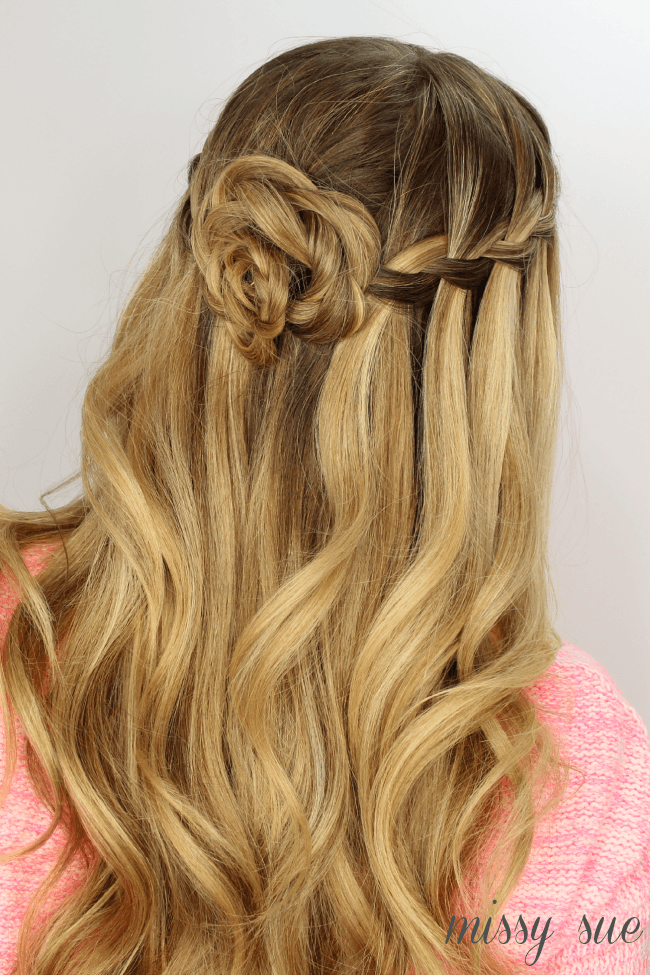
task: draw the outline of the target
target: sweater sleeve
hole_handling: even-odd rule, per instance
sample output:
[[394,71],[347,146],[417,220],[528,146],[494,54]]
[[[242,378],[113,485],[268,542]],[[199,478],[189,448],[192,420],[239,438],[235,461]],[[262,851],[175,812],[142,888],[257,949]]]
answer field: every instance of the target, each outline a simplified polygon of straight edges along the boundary
[[[37,888],[50,872],[58,858],[67,838],[63,824],[60,824],[43,846],[21,858],[7,862],[0,861],[0,975],[8,975],[15,963],[18,934],[26,909]],[[17,851],[40,836],[51,822],[51,814],[35,791],[26,768],[26,735],[18,716],[10,704],[10,716],[15,722],[17,745],[17,762],[9,793],[0,807],[0,854]],[[41,910],[36,923],[41,923],[84,878],[84,863],[78,855],[50,893],[46,906]],[[19,591],[15,580],[6,573],[0,573],[0,663],[4,659],[6,631],[19,601]],[[32,546],[23,552],[24,563],[32,574],[36,575],[45,564],[54,546]],[[5,771],[5,731],[3,715],[0,709],[0,780]]]
[[[527,941],[523,941],[523,930],[503,948],[512,960],[545,975],[647,975],[650,956],[650,744],[644,723],[607,673],[588,653],[565,643],[550,671],[531,688],[531,698],[548,710],[539,712],[541,721],[552,726],[564,744],[563,751],[574,767],[566,799],[555,813],[540,823],[524,874],[502,911],[514,932],[520,914],[526,925]],[[538,916],[537,941],[530,932]]]

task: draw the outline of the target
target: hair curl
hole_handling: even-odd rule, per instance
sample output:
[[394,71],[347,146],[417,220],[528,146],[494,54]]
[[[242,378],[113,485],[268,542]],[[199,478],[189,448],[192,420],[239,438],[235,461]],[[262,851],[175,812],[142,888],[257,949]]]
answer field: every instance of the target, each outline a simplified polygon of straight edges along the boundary
[[[548,603],[548,523],[562,363],[555,208],[559,186],[547,130],[535,109],[509,86],[460,57],[385,38],[351,37],[305,44],[262,64],[230,97],[189,173],[189,184],[159,249],[122,313],[110,352],[89,384],[82,411],[82,491],[75,502],[43,513],[0,512],[0,561],[22,585],[21,603],[9,627],[0,685],[6,722],[11,702],[27,733],[30,774],[54,818],[46,834],[3,863],[37,849],[64,818],[69,835],[54,880],[82,851],[88,875],[40,930],[31,923],[51,884],[40,887],[20,931],[19,975],[194,975],[309,975],[323,973],[469,975],[478,959],[483,975],[502,975],[509,967],[491,946],[445,944],[449,917],[465,905],[484,916],[507,898],[524,867],[548,782],[559,802],[567,771],[526,690],[550,665],[562,641],[551,625]],[[59,543],[38,579],[29,576],[21,556],[26,545]],[[8,758],[2,798],[15,766],[15,734],[9,721]]]

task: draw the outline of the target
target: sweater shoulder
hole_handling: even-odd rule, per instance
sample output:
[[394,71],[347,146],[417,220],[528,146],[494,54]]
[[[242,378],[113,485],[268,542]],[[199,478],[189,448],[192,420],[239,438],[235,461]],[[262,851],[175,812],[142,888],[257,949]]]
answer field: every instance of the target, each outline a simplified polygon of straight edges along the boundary
[[542,721],[553,729],[564,741],[571,756],[591,766],[600,765],[604,752],[611,752],[615,744],[616,755],[627,742],[637,742],[649,747],[648,731],[638,713],[630,703],[607,670],[589,653],[573,644],[565,643],[558,651],[554,662],[547,670],[526,692],[537,707]]
[[[645,724],[605,668],[580,647],[565,643],[546,672],[527,691],[537,707],[540,721],[553,731],[561,754],[569,762],[571,770],[567,792],[558,809],[539,821],[527,865],[505,908],[506,917],[552,918],[553,938],[549,940],[535,968],[542,973],[605,975],[635,975],[645,970],[650,950],[650,742]],[[602,917],[605,932],[614,918],[615,935],[629,917],[639,919],[639,940],[631,943],[585,943],[587,927],[593,933]],[[511,955],[522,955],[521,947],[509,946]]]

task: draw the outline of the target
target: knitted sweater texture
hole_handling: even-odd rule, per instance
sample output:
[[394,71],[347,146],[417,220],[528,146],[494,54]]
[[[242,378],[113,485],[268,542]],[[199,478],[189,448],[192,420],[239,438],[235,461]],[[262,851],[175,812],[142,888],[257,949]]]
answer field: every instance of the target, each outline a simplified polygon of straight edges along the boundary
[[[491,933],[516,970],[555,975],[645,975],[650,966],[650,745],[644,724],[604,669],[588,653],[566,642],[558,651],[555,662],[527,692],[540,709],[540,718],[561,740],[563,753],[580,772],[573,773],[567,796],[557,811],[539,822],[529,860],[520,881],[499,914],[493,918]],[[0,975],[9,975],[15,965],[18,930],[30,898],[54,865],[67,836],[62,823],[43,847],[19,860],[0,864]],[[18,760],[10,791],[0,809],[0,853],[17,850],[38,837],[51,821],[50,813],[35,793],[25,766],[25,733],[12,707],[17,732]],[[85,867],[79,858],[56,885],[37,923],[42,922],[83,879]],[[0,660],[4,651],[6,628],[20,598],[14,581],[0,575]],[[50,548],[33,547],[23,554],[30,572],[36,575],[46,561]],[[5,728],[0,710],[0,783],[5,769]]]

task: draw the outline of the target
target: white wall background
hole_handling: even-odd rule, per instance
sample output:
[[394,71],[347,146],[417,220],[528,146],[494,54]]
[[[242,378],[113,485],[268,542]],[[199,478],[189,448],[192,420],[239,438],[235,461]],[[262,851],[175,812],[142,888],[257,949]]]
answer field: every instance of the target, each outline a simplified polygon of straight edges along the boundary
[[200,147],[225,96],[262,61],[288,47],[326,36],[385,34],[458,53],[490,69],[522,91],[540,110],[551,129],[563,176],[562,227],[567,384],[560,437],[551,548],[560,612],[556,625],[563,637],[587,650],[603,664],[650,728],[650,531],[648,429],[650,414],[650,356],[648,246],[648,94],[650,90],[650,4],[637,0],[381,0],[240,0],[230,3],[199,0],[1,0],[0,33],[2,231],[0,237],[0,501],[21,509],[37,509],[39,494],[77,468],[80,405],[88,376],[107,347],[117,310],[143,264],[185,182],[186,162]]

